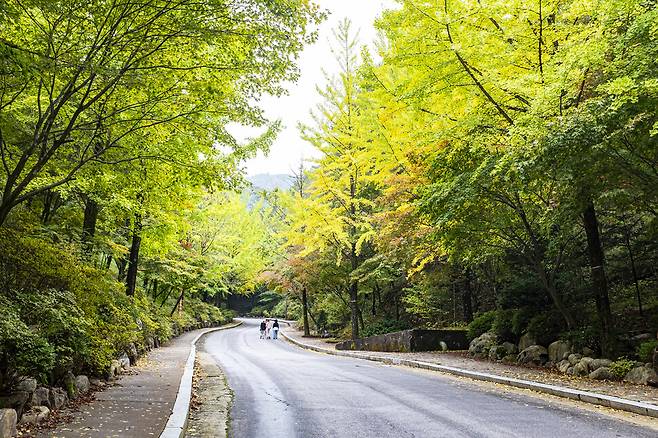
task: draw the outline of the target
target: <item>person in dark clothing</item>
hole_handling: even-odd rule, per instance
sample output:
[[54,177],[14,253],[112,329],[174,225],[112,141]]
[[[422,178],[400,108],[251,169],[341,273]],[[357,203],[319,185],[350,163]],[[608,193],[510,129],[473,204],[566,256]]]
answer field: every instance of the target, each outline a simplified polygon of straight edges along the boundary
[[272,328],[272,339],[278,339],[279,326],[278,319],[275,319]]
[[260,339],[264,339],[265,338],[266,328],[266,322],[264,321],[263,320],[260,324]]

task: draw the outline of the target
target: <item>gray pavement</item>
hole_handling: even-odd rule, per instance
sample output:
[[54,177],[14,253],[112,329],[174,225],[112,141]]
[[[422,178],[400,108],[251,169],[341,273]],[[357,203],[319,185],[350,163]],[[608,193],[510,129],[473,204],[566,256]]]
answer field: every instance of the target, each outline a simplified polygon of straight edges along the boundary
[[381,437],[558,437],[575,436],[604,438],[613,437],[657,438],[658,432],[585,410],[522,394],[493,391],[471,383],[433,373],[421,372],[348,358],[332,356],[302,350],[282,340],[259,340],[257,321],[247,319],[243,326],[227,332],[208,334],[203,347],[224,370],[235,396],[231,417],[231,437],[246,438],[266,436],[293,437]]
[[139,366],[133,369],[134,374],[121,376],[116,385],[96,394],[96,401],[81,407],[81,411],[73,414],[74,418],[72,422],[60,425],[57,429],[40,433],[41,437],[63,437],[106,438],[110,437],[135,438],[158,437],[164,428],[170,415],[176,398],[184,368],[190,351],[192,339],[207,329],[203,329],[187,333],[177,338],[167,345],[152,351],[144,358],[140,360]]

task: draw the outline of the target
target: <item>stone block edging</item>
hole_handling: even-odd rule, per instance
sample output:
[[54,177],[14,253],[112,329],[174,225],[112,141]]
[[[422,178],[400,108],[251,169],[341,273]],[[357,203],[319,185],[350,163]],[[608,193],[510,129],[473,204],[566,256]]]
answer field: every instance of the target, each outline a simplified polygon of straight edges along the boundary
[[293,344],[305,349],[327,354],[368,360],[393,365],[400,365],[409,367],[441,372],[482,381],[491,382],[553,395],[634,413],[658,418],[658,405],[634,401],[617,397],[547,384],[484,373],[408,359],[393,359],[365,354],[357,354],[305,344],[287,335],[283,332],[279,332],[285,339]]
[[241,325],[243,321],[238,321],[237,323],[225,326],[208,329],[195,337],[191,344],[191,349],[189,353],[179,387],[176,399],[171,413],[163,431],[160,435],[160,438],[181,438],[185,435],[192,392],[192,381],[194,370],[194,365],[196,354],[196,344],[200,338],[210,333],[218,331],[231,329]]

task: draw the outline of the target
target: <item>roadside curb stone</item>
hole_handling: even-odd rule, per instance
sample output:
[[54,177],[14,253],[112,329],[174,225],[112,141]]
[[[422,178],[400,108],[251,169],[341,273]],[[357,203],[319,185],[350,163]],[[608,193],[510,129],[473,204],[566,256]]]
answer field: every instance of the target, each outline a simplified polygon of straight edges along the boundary
[[642,415],[658,418],[658,405],[649,404],[601,394],[524,380],[506,377],[424,362],[406,359],[398,359],[394,360],[377,356],[365,354],[357,354],[309,345],[299,341],[281,331],[280,334],[291,343],[305,349],[332,355],[356,358],[388,364],[399,365],[451,374],[478,380],[501,384],[548,394],[592,404],[599,405]]

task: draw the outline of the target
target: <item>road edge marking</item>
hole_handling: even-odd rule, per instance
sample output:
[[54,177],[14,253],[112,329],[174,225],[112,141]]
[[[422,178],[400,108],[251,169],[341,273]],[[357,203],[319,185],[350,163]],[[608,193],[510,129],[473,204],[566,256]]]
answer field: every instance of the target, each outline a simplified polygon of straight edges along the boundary
[[185,434],[187,425],[192,392],[192,381],[194,370],[194,364],[196,356],[196,343],[204,336],[211,333],[235,328],[243,324],[243,321],[237,321],[236,323],[229,325],[208,329],[197,335],[191,343],[190,353],[189,353],[179,387],[175,402],[167,422],[159,438],[182,438]]
[[353,354],[343,351],[309,345],[291,337],[281,331],[280,334],[289,342],[301,348],[313,351],[332,355],[379,362],[391,365],[399,365],[408,367],[440,372],[469,378],[476,380],[490,382],[557,396],[587,403],[606,407],[651,417],[658,418],[658,406],[648,403],[635,401],[582,390],[573,389],[542,383],[467,370],[459,368],[406,359],[393,360],[388,358],[363,354]]

